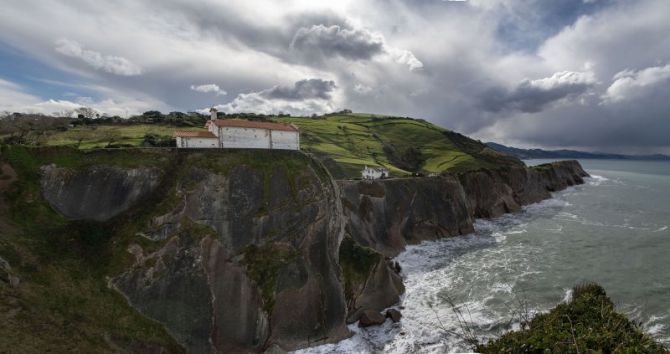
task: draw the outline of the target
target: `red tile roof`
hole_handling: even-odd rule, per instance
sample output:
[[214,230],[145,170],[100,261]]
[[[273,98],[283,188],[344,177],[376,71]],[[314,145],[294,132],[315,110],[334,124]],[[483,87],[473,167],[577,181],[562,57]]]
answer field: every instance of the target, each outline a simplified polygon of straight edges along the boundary
[[217,137],[212,133],[208,131],[176,131],[175,134],[176,137],[190,137],[207,138],[211,138],[216,139]]
[[254,121],[235,119],[218,119],[213,121],[208,121],[207,124],[212,124],[209,122],[212,122],[220,127],[229,127],[248,128],[265,129],[272,130],[291,131],[298,132],[298,128],[291,124],[289,124],[272,122]]

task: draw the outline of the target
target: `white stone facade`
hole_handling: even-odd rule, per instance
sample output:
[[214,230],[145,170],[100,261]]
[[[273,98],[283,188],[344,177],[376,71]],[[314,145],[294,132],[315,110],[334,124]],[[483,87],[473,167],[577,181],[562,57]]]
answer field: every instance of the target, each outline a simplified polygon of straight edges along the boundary
[[365,166],[361,173],[362,178],[366,180],[374,180],[384,178],[388,178],[389,176],[389,171],[385,168],[370,168],[367,166]]
[[180,137],[176,137],[177,147],[180,148],[219,148],[219,142],[217,138],[190,137]]
[[208,121],[206,126],[209,131],[196,133],[190,132],[177,132],[177,147],[214,148],[230,148],[263,149],[300,150],[299,130],[295,126],[281,123],[254,121],[249,121],[234,119],[218,119]]

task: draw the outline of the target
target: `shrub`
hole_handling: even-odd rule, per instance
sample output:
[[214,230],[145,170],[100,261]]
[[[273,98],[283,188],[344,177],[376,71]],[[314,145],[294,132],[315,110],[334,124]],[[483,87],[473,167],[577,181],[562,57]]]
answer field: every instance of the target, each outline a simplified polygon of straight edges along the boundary
[[476,352],[487,353],[647,353],[669,353],[666,349],[642,331],[639,324],[632,321],[615,311],[614,306],[604,290],[600,285],[592,283],[577,285],[573,290],[573,298],[571,302],[560,304],[548,313],[536,315],[525,330],[510,332],[497,339],[476,347]]

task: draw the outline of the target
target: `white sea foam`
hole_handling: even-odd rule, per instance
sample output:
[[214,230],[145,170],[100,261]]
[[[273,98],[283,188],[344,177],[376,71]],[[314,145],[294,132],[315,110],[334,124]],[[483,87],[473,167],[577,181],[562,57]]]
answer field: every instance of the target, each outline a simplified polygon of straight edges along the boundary
[[567,289],[566,291],[565,289],[565,294],[563,300],[564,303],[569,303],[572,301],[573,297],[573,289]]
[[668,230],[668,226],[664,226],[662,227],[661,227],[653,232],[656,232],[654,233],[661,232]]
[[592,186],[598,186],[605,182],[610,180],[611,179],[598,175],[590,175],[592,176],[586,179],[588,184]]

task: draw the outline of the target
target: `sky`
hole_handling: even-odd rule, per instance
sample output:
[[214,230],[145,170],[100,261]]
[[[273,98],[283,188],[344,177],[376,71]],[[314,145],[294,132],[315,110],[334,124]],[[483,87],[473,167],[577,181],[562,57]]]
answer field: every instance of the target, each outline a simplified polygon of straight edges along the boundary
[[305,0],[4,0],[0,18],[0,112],[69,112],[84,105],[110,115],[126,116],[150,110],[166,112],[203,110],[214,105],[223,112],[289,113],[297,116],[347,110],[421,118],[485,141],[492,141],[520,147],[575,148],[592,151],[640,153],[670,153],[670,0],[465,0],[359,0],[327,1]]

